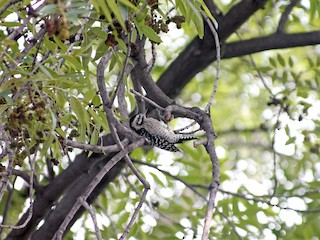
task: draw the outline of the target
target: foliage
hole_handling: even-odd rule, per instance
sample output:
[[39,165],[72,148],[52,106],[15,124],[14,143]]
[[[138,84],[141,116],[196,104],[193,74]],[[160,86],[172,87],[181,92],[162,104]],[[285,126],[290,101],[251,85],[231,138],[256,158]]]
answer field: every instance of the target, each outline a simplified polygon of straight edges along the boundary
[[[139,39],[147,39],[145,47],[152,78],[159,79],[188,47],[195,37],[203,41],[212,32],[205,27],[204,14],[211,19],[221,32],[218,12],[226,13],[235,7],[238,1],[215,1],[214,11],[208,1],[197,0],[155,1],[146,0],[48,1],[5,1],[1,3],[0,50],[1,61],[0,104],[0,147],[2,182],[0,211],[4,225],[15,225],[23,212],[30,206],[30,199],[40,199],[46,188],[59,176],[63,176],[80,155],[84,161],[105,161],[104,157],[85,148],[83,156],[67,140],[99,146],[106,144],[101,137],[111,133],[112,128],[97,81],[98,64],[108,51],[112,53],[104,74],[108,97],[113,100],[112,111],[119,120],[127,123],[128,117],[120,107],[124,104],[127,112],[133,112],[137,106],[136,99],[129,90],[136,87],[130,71],[136,64],[140,50]],[[320,198],[319,186],[320,118],[319,106],[320,66],[319,46],[315,43],[293,44],[255,51],[253,44],[248,47],[252,55],[241,54],[229,59],[223,55],[231,43],[262,37],[277,32],[276,36],[306,32],[315,33],[320,22],[319,4],[317,0],[303,1],[270,1],[269,1],[221,44],[222,57],[218,88],[210,114],[218,137],[215,142],[220,165],[220,185],[209,239],[310,239],[320,236],[319,224]],[[212,179],[212,164],[204,146],[194,148],[190,142],[179,146],[184,153],[172,153],[152,148],[137,148],[129,155],[136,167],[152,187],[136,221],[129,233],[130,239],[200,239],[207,206],[208,189]],[[124,231],[144,191],[141,183],[128,167],[123,167],[92,203],[103,239],[118,239]],[[211,96],[218,65],[213,63],[192,78],[175,98],[179,105],[204,108]],[[85,212],[66,235],[64,239],[96,238],[91,216]],[[78,182],[71,178],[75,185],[65,187],[52,203],[56,206]],[[279,20],[290,4],[294,4],[285,23],[285,29],[279,29]],[[177,118],[169,125],[175,129],[188,125],[189,120]],[[9,228],[1,228],[1,238],[15,231]],[[215,44],[211,42],[211,50],[200,54],[211,54],[215,59]],[[78,173],[83,177],[99,164],[91,164],[89,171]],[[170,89],[179,85],[179,79],[172,79]],[[49,223],[49,213],[40,217]],[[35,185],[30,188],[31,178]],[[125,90],[121,92],[121,81]],[[197,133],[200,139],[203,133]]]

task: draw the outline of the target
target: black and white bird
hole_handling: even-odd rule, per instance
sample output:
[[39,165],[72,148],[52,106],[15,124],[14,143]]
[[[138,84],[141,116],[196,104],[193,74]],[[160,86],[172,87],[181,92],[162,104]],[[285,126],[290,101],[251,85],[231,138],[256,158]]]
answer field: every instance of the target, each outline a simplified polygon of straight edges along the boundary
[[181,133],[177,134],[172,131],[164,122],[151,118],[146,117],[144,114],[137,114],[130,119],[130,125],[133,130],[140,135],[146,137],[151,143],[153,145],[162,149],[174,152],[182,151],[174,145],[177,143],[182,143],[183,141],[197,139],[193,134],[185,134]]

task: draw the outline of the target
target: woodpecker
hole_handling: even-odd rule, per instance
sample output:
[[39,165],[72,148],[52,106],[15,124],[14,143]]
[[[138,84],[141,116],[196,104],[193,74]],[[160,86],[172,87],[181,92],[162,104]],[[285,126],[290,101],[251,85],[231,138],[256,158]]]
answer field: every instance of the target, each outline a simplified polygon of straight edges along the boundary
[[182,151],[174,145],[177,143],[182,143],[183,141],[197,139],[193,134],[182,134],[184,133],[177,134],[173,132],[170,128],[161,121],[151,118],[146,117],[144,114],[137,114],[130,119],[130,127],[137,133],[142,136],[146,137],[151,143],[153,145],[162,149],[174,152]]

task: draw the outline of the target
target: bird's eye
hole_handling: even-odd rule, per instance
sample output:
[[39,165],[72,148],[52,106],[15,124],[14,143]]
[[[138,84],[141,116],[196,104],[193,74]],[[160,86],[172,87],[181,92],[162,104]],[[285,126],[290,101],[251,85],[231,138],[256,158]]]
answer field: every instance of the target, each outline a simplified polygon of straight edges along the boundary
[[142,115],[138,115],[137,123],[138,125],[142,125],[143,121],[143,116]]

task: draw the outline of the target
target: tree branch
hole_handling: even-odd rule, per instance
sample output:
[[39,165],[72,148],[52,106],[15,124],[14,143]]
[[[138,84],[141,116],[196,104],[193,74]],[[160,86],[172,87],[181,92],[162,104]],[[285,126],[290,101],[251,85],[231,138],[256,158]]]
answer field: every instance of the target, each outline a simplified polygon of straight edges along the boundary
[[139,43],[138,43],[140,51],[137,57],[138,62],[132,71],[131,78],[132,76],[133,81],[139,81],[147,93],[147,96],[152,100],[158,104],[165,107],[173,103],[174,101],[167,96],[155,83],[151,76],[151,75],[148,71],[147,67],[148,65],[145,58],[144,46],[145,40],[139,40]]
[[242,56],[244,55],[275,49],[279,49],[297,47],[313,45],[320,44],[320,31],[315,31],[311,32],[302,33],[282,34],[273,34],[268,36],[255,38],[252,39],[239,41],[226,44],[224,47],[222,58],[225,59]]
[[279,19],[279,24],[277,29],[277,33],[281,33],[285,32],[285,26],[289,16],[293,9],[295,5],[299,3],[301,1],[299,0],[292,0],[288,6],[287,6],[285,10],[281,16],[280,21]]
[[[67,146],[71,146],[69,147],[78,148],[87,151],[91,151],[95,153],[102,153],[104,154],[119,151],[120,149],[118,145],[114,145],[102,146],[88,144],[82,143],[76,141],[68,140],[70,139],[66,139],[62,142]],[[129,143],[128,139],[124,139],[122,142],[123,146],[129,145],[127,144]]]
[[[30,235],[34,230],[38,224],[47,214],[51,207],[60,196],[69,188],[68,194],[77,189],[73,187],[71,192],[70,185],[71,187],[75,182],[83,191],[84,186],[79,183],[80,180],[86,180],[85,184],[87,185],[89,181],[85,178],[88,174],[88,171],[96,164],[114,155],[110,154],[107,156],[100,154],[92,154],[89,162],[86,151],[76,156],[75,160],[70,164],[66,170],[65,170],[47,185],[40,188],[37,192],[36,198],[35,198],[32,217],[28,224],[24,228],[20,229],[14,230],[8,235],[8,239],[20,239],[18,240],[28,239]],[[113,145],[114,143],[112,140],[111,136],[105,136],[102,142],[106,145]],[[18,225],[22,224],[28,216],[28,208],[19,220],[17,224]],[[47,228],[51,229],[53,225],[48,224],[51,225]],[[46,223],[41,227],[45,227],[47,222]],[[38,239],[46,239],[41,237]],[[48,230],[44,231],[48,233]],[[61,214],[61,210],[59,214]]]
[[87,199],[89,199],[88,198],[95,188],[100,182],[105,175],[107,173],[126,155],[134,149],[143,145],[144,143],[144,139],[142,139],[138,141],[127,146],[125,150],[120,152],[113,157],[99,172],[94,178],[81,196],[81,200],[78,199],[76,203],[73,206],[69,213],[64,219],[58,230],[53,238],[56,239],[60,240],[65,232],[69,224],[81,206],[82,204],[82,199],[83,201]]
[[[77,155],[76,164],[68,167],[67,170],[72,170],[72,168],[79,166],[82,168],[80,171],[77,169],[73,169],[78,172],[77,176],[74,176],[75,180],[69,178],[69,181],[72,181],[72,185],[68,185],[68,186],[65,190],[64,196],[61,201],[55,204],[55,209],[47,215],[44,219],[44,224],[32,235],[32,239],[51,239],[57,230],[64,219],[67,215],[79,196],[81,195],[88,185],[99,172],[102,168],[116,153],[111,153],[111,154],[100,156],[102,154],[92,154],[89,160],[86,154]],[[92,192],[87,201],[90,205],[94,200],[101,192],[105,190],[105,186],[112,181],[113,181],[116,176],[118,176],[124,165],[124,161],[120,161],[117,165],[110,170],[100,182],[93,192]],[[80,217],[85,210],[85,208],[80,208],[68,226],[68,230],[72,226],[75,221]],[[113,144],[111,135],[107,138],[111,141],[106,144]],[[89,166],[91,167],[84,167],[84,165]],[[16,238],[19,239],[26,239],[24,238]]]
[[100,230],[97,223],[96,214],[94,210],[91,205],[88,204],[87,201],[83,201],[82,204],[89,213],[92,219],[94,226],[96,234],[98,240],[102,240],[104,238],[102,238]]
[[[199,72],[205,68],[216,59],[214,38],[207,26],[205,29],[205,34],[203,40],[195,38],[176,59],[161,76],[157,83],[157,84],[162,90],[165,93],[171,98],[176,97],[186,84]],[[246,21],[252,15],[266,4],[267,0],[262,0],[258,1],[252,0],[243,0],[232,7],[226,15],[216,20],[218,20],[219,27],[217,32],[220,39],[221,44]]]

